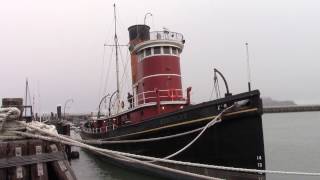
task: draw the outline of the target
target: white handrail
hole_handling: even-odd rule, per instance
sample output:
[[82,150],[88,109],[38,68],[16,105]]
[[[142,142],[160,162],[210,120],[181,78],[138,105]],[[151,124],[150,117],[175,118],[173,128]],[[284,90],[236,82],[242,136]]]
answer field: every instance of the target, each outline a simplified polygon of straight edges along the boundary
[[[171,101],[174,101],[175,98],[183,98],[183,90],[181,89],[167,89],[165,90],[158,90],[159,93],[162,93],[162,95],[159,95],[160,101],[164,98],[171,98]],[[139,104],[141,101],[143,105],[144,104],[146,103],[146,100],[151,99],[155,99],[157,98],[156,93],[156,91],[145,91],[136,95],[136,100],[138,104]],[[155,94],[153,96],[149,96],[147,95],[151,93]],[[163,95],[164,91],[165,92],[169,93],[167,95]],[[174,98],[172,97],[173,95],[174,97]],[[172,94],[169,94],[170,93]]]

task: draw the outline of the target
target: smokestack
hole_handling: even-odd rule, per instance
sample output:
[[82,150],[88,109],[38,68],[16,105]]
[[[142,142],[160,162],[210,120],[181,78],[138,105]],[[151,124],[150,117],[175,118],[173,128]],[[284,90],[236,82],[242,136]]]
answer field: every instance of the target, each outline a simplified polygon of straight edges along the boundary
[[[133,25],[128,28],[129,34],[129,40],[130,40],[129,44],[129,48],[130,52],[134,49],[134,46],[144,41],[146,41],[150,39],[150,27],[146,25]],[[136,54],[135,53],[131,53],[131,67],[132,77],[132,84],[135,84],[137,80],[137,65],[138,59]]]

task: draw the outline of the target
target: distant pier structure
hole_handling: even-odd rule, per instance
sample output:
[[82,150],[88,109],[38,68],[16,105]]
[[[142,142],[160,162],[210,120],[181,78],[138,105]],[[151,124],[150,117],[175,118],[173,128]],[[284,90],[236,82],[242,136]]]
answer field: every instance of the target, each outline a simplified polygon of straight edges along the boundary
[[299,112],[316,111],[320,111],[320,105],[293,105],[291,106],[274,106],[264,107],[263,110],[264,113],[277,113],[294,112]]

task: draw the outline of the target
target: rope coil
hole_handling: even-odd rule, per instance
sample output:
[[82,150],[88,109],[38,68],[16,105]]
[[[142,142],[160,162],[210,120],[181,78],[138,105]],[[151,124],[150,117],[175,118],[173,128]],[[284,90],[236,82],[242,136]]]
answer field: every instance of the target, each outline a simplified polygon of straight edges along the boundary
[[8,108],[0,108],[0,131],[2,131],[4,125],[7,120],[14,120],[18,118],[19,118],[20,114],[20,110],[18,108],[14,107],[10,107]]

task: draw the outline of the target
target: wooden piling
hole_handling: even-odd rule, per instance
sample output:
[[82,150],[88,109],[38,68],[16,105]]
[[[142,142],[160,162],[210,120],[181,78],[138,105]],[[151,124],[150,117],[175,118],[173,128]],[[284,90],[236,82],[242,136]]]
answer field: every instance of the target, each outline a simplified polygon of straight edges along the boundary
[[[6,142],[0,142],[0,158],[3,159],[1,158],[6,158],[7,156],[7,151],[8,143]],[[6,180],[7,178],[7,168],[2,168],[4,169],[0,169],[0,180]]]
[[[56,174],[57,179],[62,180],[75,180],[76,178],[75,174],[74,173],[71,168],[71,167],[68,161],[66,160],[61,160],[59,161],[55,161],[50,163],[51,166]],[[50,152],[55,152],[62,151],[62,146],[59,144],[53,143],[49,143],[47,146],[47,150]]]
[[[47,164],[45,163],[36,163],[38,164],[31,165],[31,170],[30,168],[31,174],[31,179],[34,180],[48,180],[48,175]],[[45,151],[45,145],[43,141],[41,140],[29,140],[29,155],[34,155],[34,154],[38,155],[44,153]]]
[[[70,124],[69,122],[62,120],[64,121],[61,121],[55,124],[55,126],[57,130],[58,134],[67,135],[65,136],[70,136],[70,130],[71,132]],[[65,147],[63,148],[67,155],[69,162],[71,159],[71,146],[69,145],[62,145]]]
[[61,106],[57,106],[57,115],[59,120],[61,120],[62,119]]
[[[27,142],[26,140],[21,140],[19,141],[13,141],[8,144],[8,152],[7,157],[11,157],[15,156],[18,157],[28,155]],[[8,169],[8,173],[7,175],[9,180],[28,180],[29,178],[29,176],[28,167],[24,166],[18,166],[16,167],[12,167]]]
[[57,180],[55,179],[64,180],[76,180],[76,177],[68,161],[65,153],[60,143],[54,143],[41,140],[33,139],[26,139],[24,140],[17,140],[5,142],[0,142],[0,180],[30,180]]

